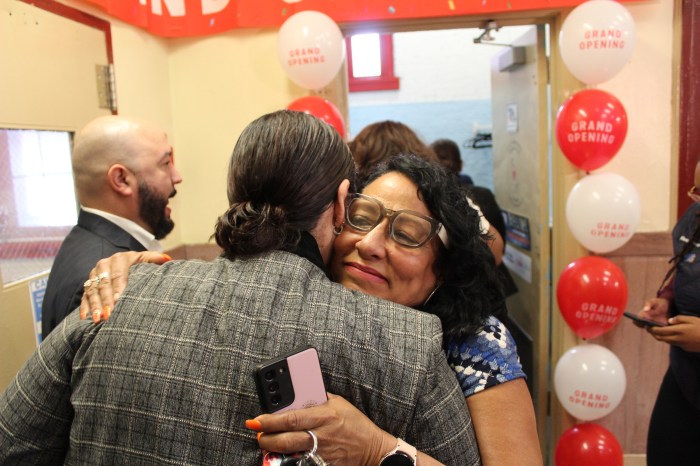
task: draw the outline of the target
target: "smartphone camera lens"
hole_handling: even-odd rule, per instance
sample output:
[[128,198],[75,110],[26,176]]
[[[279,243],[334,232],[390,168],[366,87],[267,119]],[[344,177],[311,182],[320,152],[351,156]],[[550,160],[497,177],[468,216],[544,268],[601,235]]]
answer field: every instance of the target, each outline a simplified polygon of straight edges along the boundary
[[274,370],[269,370],[265,372],[264,376],[267,381],[270,381],[274,379],[276,375]]
[[273,405],[278,405],[281,401],[281,399],[280,395],[273,395],[270,399],[270,400]]
[[279,389],[279,385],[277,382],[273,382],[268,385],[268,390],[273,393],[277,391]]

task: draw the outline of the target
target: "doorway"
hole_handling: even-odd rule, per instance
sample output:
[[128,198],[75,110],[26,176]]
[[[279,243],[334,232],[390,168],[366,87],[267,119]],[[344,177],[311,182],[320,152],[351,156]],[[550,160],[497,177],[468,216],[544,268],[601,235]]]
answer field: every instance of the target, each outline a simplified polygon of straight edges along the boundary
[[[548,88],[548,23],[527,21],[498,28],[496,21],[482,23],[494,27],[489,41],[475,42],[486,30],[478,27],[455,27],[453,23],[423,31],[417,23],[413,29],[393,32],[394,70],[400,82],[399,90],[351,93],[347,96],[349,140],[367,125],[381,120],[393,120],[409,125],[427,145],[440,138],[449,138],[459,145],[463,162],[463,173],[473,178],[474,184],[491,190],[504,213],[508,229],[506,253],[510,269],[520,291],[508,299],[509,317],[507,324],[516,341],[535,406],[542,450],[546,454],[551,449],[548,432],[549,374],[550,370],[551,286],[550,238],[551,184],[550,104]],[[523,55],[517,62],[506,63],[516,46]]]
[[463,163],[463,173],[471,176],[475,184],[493,190],[493,153],[490,139],[492,114],[491,103],[491,80],[490,67],[491,59],[505,48],[510,42],[533,26],[513,26],[500,28],[494,35],[495,41],[474,43],[483,31],[477,28],[446,29],[392,33],[394,73],[399,77],[399,89],[364,92],[352,92],[348,93],[349,139],[353,138],[362,128],[377,121],[390,120],[401,122],[411,127],[427,145],[438,139],[445,138],[455,141],[460,147]]

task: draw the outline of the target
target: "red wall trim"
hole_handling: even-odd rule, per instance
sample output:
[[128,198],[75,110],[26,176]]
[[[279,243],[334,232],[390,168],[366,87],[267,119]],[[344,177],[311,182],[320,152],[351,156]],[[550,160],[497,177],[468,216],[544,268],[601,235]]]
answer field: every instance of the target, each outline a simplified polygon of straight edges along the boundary
[[680,115],[678,191],[678,207],[677,214],[679,218],[692,202],[687,196],[686,192],[694,182],[694,170],[700,155],[700,0],[684,0],[682,4],[682,38],[681,61],[680,94]]
[[381,75],[376,77],[365,77],[357,78],[353,77],[352,49],[351,42],[351,36],[346,37],[347,62],[348,76],[348,87],[350,92],[374,91],[387,90],[398,90],[400,86],[400,80],[394,74],[393,34],[380,34]]

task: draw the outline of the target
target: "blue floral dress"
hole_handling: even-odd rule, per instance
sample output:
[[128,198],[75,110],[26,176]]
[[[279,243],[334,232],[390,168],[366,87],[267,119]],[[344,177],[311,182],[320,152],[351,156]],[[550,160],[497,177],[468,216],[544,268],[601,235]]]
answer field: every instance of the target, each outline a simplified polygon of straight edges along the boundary
[[492,315],[480,331],[461,341],[449,341],[447,347],[447,357],[450,367],[454,370],[465,397],[475,394],[495,385],[517,379],[526,377],[519,360],[516,344],[512,336],[503,323]]

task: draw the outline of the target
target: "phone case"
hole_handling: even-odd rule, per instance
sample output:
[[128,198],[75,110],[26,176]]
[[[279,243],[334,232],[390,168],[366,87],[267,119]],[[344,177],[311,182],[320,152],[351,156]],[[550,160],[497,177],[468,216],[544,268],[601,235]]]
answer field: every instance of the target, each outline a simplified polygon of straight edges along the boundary
[[255,374],[255,379],[261,406],[264,412],[269,413],[309,407],[319,405],[328,400],[317,351],[314,347],[304,347],[264,362],[256,367]]
[[667,324],[649,320],[645,319],[642,318],[635,314],[628,312],[623,312],[623,315],[629,318],[634,321],[641,323],[645,325],[654,326],[666,326]]

